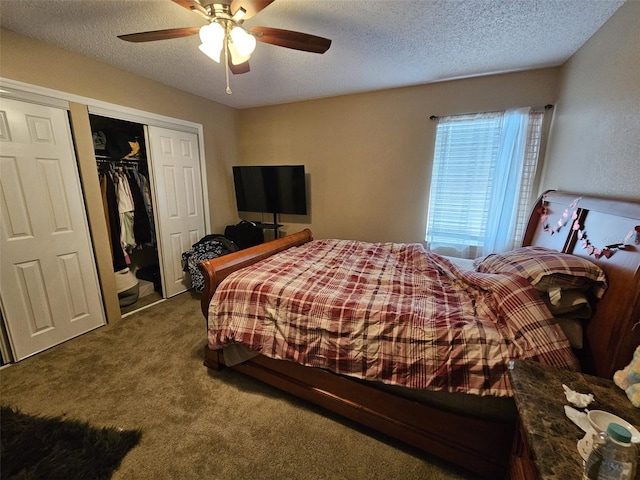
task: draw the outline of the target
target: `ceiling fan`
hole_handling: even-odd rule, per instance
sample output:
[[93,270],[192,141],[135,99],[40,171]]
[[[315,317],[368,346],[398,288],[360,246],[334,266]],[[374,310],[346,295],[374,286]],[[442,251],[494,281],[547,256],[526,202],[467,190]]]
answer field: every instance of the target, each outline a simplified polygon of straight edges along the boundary
[[219,64],[221,53],[225,58],[227,81],[227,93],[231,94],[228,75],[229,70],[236,75],[249,72],[249,59],[255,48],[256,41],[297,50],[322,54],[328,50],[331,44],[331,40],[310,34],[268,27],[254,27],[247,30],[242,25],[244,21],[252,17],[276,0],[232,0],[230,4],[216,3],[205,6],[195,0],[171,0],[179,5],[204,17],[209,23],[202,27],[186,27],[119,35],[120,39],[131,42],[145,42],[178,38],[199,34],[201,41],[200,50]]

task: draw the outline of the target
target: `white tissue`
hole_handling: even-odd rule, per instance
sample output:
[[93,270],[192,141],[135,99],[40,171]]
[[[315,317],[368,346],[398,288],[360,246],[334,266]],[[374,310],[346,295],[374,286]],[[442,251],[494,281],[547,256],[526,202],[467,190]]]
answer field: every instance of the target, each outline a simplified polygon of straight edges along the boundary
[[564,408],[566,416],[582,430],[586,433],[590,428],[590,424],[587,417],[587,414],[579,411],[569,406],[565,405]]
[[576,392],[572,390],[564,384],[562,384],[563,390],[564,390],[567,401],[573,405],[580,408],[584,408],[588,406],[594,399],[593,394],[581,394]]

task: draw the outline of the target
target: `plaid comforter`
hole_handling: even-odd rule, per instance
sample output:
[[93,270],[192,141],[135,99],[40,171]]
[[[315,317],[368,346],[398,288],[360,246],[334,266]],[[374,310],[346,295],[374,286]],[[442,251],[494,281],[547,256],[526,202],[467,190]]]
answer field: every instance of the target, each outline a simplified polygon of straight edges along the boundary
[[319,240],[285,251],[231,275],[220,284],[210,304],[208,339],[211,348],[219,348],[231,343],[241,343],[269,357],[294,361],[304,365],[328,369],[339,374],[406,387],[500,396],[512,395],[507,375],[508,360],[516,358],[529,359],[563,368],[578,369],[578,364],[564,336],[534,288],[521,276],[506,274],[487,274],[460,270],[444,257],[426,252],[420,244],[367,243],[341,240]]

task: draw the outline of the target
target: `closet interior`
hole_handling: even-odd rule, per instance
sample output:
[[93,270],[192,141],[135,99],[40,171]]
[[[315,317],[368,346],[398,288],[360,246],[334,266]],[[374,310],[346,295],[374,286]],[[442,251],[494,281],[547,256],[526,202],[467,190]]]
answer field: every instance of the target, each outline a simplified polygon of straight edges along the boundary
[[111,248],[113,267],[121,312],[125,314],[152,303],[163,298],[160,266],[152,197],[144,125],[122,120],[91,114],[90,120],[105,215]]

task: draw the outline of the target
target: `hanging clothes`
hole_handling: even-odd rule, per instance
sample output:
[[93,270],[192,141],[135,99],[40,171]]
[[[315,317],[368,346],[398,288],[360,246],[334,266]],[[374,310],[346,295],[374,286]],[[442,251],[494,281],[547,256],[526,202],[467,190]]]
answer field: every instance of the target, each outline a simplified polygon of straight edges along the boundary
[[155,227],[153,215],[153,209],[152,205],[150,183],[146,176],[136,170],[132,171],[133,176],[137,183],[141,193],[144,207],[148,218],[151,241],[151,245],[155,245],[155,241],[156,237],[155,232]]
[[120,216],[121,230],[121,242],[123,250],[127,251],[136,247],[133,231],[133,225],[134,207],[128,181],[122,171],[115,172],[115,179],[118,203],[118,211]]
[[107,169],[100,171],[100,183],[111,246],[114,265],[114,271],[121,271],[130,264],[129,253],[136,248],[141,248],[146,245],[151,246],[155,245],[155,236],[152,221],[151,202],[144,195],[139,185],[148,186],[148,179],[136,169],[117,167],[113,163],[109,163]]
[[105,210],[107,213],[110,237],[114,271],[120,271],[127,267],[124,252],[121,247],[120,236],[121,236],[120,219],[118,208],[118,202],[116,192],[116,187],[111,176],[107,173],[103,174],[106,190],[106,201]]
[[101,193],[104,214],[105,216],[105,220],[107,228],[108,238],[111,239],[111,228],[109,216],[107,196],[107,181],[105,175],[99,175],[99,181]]
[[128,171],[125,176],[127,180],[133,201],[133,235],[137,245],[147,245],[152,243],[149,218],[142,193],[138,184],[134,177],[134,171]]

